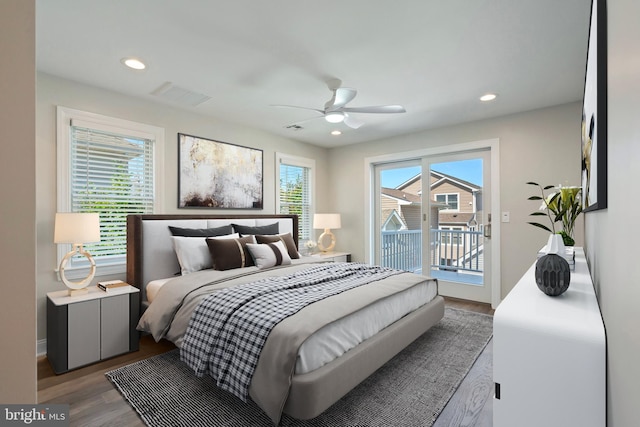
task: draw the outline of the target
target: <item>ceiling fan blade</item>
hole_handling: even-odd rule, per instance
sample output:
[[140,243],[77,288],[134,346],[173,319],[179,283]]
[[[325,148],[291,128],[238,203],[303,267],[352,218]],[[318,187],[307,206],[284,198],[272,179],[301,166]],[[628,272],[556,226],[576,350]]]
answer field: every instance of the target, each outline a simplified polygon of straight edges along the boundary
[[364,123],[357,119],[345,113],[345,117],[343,123],[350,128],[355,129],[357,129],[363,125]]
[[354,99],[357,94],[357,90],[350,88],[340,87],[342,88],[337,88],[334,92],[334,96],[330,102],[333,101],[330,105],[325,106],[328,111],[334,110],[343,107],[352,100]]
[[269,106],[281,108],[292,108],[308,110],[314,111],[324,115],[324,111],[319,109],[312,108],[306,107],[297,106],[289,105],[275,105],[273,104]]
[[375,106],[363,107],[341,108],[340,110],[345,112],[362,113],[402,113],[406,112],[405,108],[400,105],[386,105],[384,106]]

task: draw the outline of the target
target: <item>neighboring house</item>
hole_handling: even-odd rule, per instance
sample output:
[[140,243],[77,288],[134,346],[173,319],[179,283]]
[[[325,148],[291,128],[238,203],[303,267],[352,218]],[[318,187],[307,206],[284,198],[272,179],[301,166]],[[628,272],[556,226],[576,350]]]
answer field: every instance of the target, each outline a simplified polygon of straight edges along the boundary
[[[456,177],[432,170],[430,174],[430,192],[432,199],[430,203],[430,230],[441,230],[435,238],[434,264],[453,266],[465,264],[475,258],[474,265],[482,266],[482,254],[481,237],[463,232],[474,231],[482,231],[482,187]],[[418,174],[395,188],[381,188],[381,217],[382,231],[421,230],[422,198],[422,175]]]

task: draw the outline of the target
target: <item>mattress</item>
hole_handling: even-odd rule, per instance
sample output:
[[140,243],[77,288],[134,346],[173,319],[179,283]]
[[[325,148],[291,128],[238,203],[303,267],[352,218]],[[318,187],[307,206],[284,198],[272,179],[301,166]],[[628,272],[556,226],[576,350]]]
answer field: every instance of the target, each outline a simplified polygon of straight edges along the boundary
[[[295,368],[295,374],[303,374],[311,372],[327,364],[414,310],[431,301],[437,294],[437,285],[435,281],[427,281],[368,306],[359,311],[338,320],[318,330],[302,344],[299,350]],[[163,285],[173,278],[165,278],[149,282],[146,289],[148,299],[151,304]]]
[[157,294],[162,286],[173,278],[166,278],[162,279],[154,280],[148,283],[146,287],[146,293],[147,299],[149,303],[153,302]]

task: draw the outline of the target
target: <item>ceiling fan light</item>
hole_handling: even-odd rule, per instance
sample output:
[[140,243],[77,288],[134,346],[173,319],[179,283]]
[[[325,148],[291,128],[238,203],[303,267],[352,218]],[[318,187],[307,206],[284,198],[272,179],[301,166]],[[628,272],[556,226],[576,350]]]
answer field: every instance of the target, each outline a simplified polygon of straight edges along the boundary
[[330,123],[341,123],[345,118],[344,114],[340,112],[332,112],[325,115],[325,120]]

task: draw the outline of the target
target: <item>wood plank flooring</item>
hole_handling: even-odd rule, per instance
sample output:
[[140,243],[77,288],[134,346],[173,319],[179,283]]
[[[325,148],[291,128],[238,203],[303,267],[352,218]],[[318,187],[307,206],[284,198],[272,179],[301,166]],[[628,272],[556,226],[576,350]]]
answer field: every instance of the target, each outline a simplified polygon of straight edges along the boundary
[[[70,426],[119,426],[144,427],[144,423],[103,374],[108,371],[174,349],[174,345],[166,341],[155,343],[149,335],[141,338],[139,351],[123,355],[57,376],[52,370],[45,356],[38,358],[38,403],[70,403]],[[492,378],[491,364],[492,354],[490,344],[482,354],[433,427],[461,427],[466,426],[491,427],[491,410]],[[493,311],[489,305],[450,298],[445,298],[447,306],[493,315]]]

